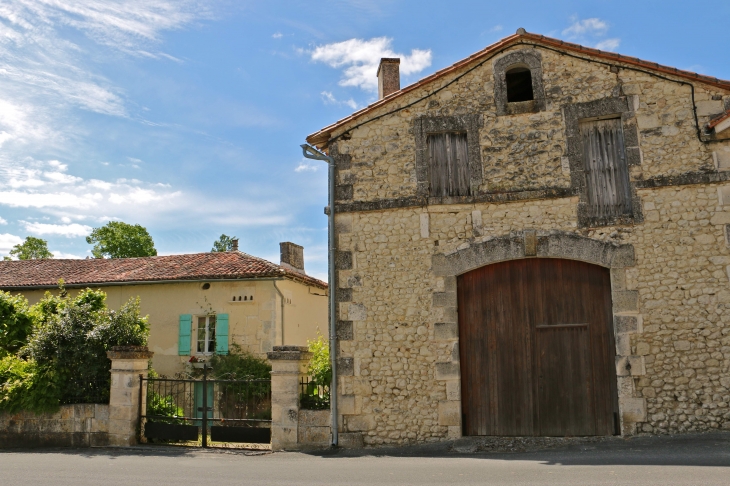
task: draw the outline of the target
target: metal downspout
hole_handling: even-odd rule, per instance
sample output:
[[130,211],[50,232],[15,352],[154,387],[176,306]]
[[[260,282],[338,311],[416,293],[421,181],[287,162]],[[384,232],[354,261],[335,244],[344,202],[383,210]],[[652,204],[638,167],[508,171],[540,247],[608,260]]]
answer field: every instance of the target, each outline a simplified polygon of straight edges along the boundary
[[285,298],[284,296],[278,287],[276,283],[277,281],[273,279],[272,283],[281,300],[281,346],[285,345],[284,337],[285,321],[284,317],[285,313]]
[[335,258],[336,246],[334,216],[335,218],[335,163],[334,158],[319,151],[307,144],[301,144],[304,157],[310,159],[326,161],[328,165],[328,244],[329,248],[328,257],[328,278],[330,334],[329,338],[330,350],[330,357],[332,369],[332,379],[330,389],[331,419],[332,447],[338,447],[338,441],[337,370],[336,350],[337,346],[335,300],[336,281]]

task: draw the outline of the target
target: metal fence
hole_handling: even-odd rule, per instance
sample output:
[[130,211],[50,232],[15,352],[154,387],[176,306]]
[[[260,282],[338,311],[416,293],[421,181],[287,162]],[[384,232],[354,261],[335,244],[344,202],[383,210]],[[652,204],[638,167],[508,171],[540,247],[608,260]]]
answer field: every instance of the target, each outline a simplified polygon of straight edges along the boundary
[[110,377],[103,379],[85,379],[78,377],[71,379],[64,384],[60,401],[61,404],[108,404],[110,397]]
[[319,385],[309,380],[309,377],[305,377],[300,380],[300,409],[317,410],[330,409],[330,394],[328,386]]
[[226,443],[270,444],[271,410],[271,379],[230,380],[208,379],[206,368],[202,380],[179,378],[141,378],[140,401],[146,399],[144,406],[140,402],[140,435],[148,441],[207,446]]

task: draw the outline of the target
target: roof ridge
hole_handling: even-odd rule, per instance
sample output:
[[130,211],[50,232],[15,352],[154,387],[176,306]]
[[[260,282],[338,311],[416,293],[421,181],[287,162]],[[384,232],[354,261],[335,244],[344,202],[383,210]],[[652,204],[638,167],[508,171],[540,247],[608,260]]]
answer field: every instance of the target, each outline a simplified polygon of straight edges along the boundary
[[322,148],[330,138],[331,132],[385,105],[402,96],[468,64],[484,57],[497,54],[504,48],[510,47],[510,44],[528,44],[520,41],[524,39],[542,43],[546,45],[580,52],[587,55],[601,57],[623,63],[637,66],[675,76],[690,79],[730,90],[730,81],[687,71],[634,57],[588,47],[537,34],[525,32],[510,35],[455,63],[439,70],[341,119],[311,134],[306,137],[306,141]]

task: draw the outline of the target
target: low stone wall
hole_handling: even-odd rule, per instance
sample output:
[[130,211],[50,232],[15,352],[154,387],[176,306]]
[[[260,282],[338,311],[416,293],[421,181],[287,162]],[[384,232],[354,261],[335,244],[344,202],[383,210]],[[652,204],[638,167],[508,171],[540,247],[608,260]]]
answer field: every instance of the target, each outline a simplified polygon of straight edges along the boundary
[[0,448],[41,447],[87,447],[108,445],[109,404],[76,404],[74,405],[63,405],[56,413],[36,414],[30,412],[6,413],[0,414]]
[[331,443],[331,414],[330,410],[299,410],[298,415],[298,444],[304,447],[328,447]]

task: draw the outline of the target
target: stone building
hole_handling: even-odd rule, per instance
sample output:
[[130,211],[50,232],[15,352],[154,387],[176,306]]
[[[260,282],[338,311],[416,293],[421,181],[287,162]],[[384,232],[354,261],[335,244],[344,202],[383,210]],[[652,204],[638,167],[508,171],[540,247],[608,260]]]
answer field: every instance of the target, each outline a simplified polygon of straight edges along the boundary
[[378,72],[380,100],[308,137],[307,141],[332,155],[336,162],[336,229],[341,443],[373,445],[433,441],[472,435],[597,435],[678,432],[730,428],[730,105],[730,82],[529,33],[521,29],[516,34],[400,90],[397,59],[384,59]]
[[244,350],[263,357],[277,345],[306,345],[308,339],[316,339],[318,332],[327,333],[327,284],[306,274],[304,270],[303,247],[287,241],[280,244],[282,262],[278,265],[239,251],[217,252],[137,258],[112,259],[0,261],[0,290],[23,294],[33,305],[43,297],[45,292],[57,292],[59,279],[63,279],[67,290],[72,294],[86,288],[101,289],[106,293],[108,308],[117,309],[131,298],[139,298],[141,314],[149,316],[150,329],[149,349],[155,353],[151,363],[157,372],[170,376],[183,370],[192,357],[201,362],[215,354],[227,354],[232,343]]

